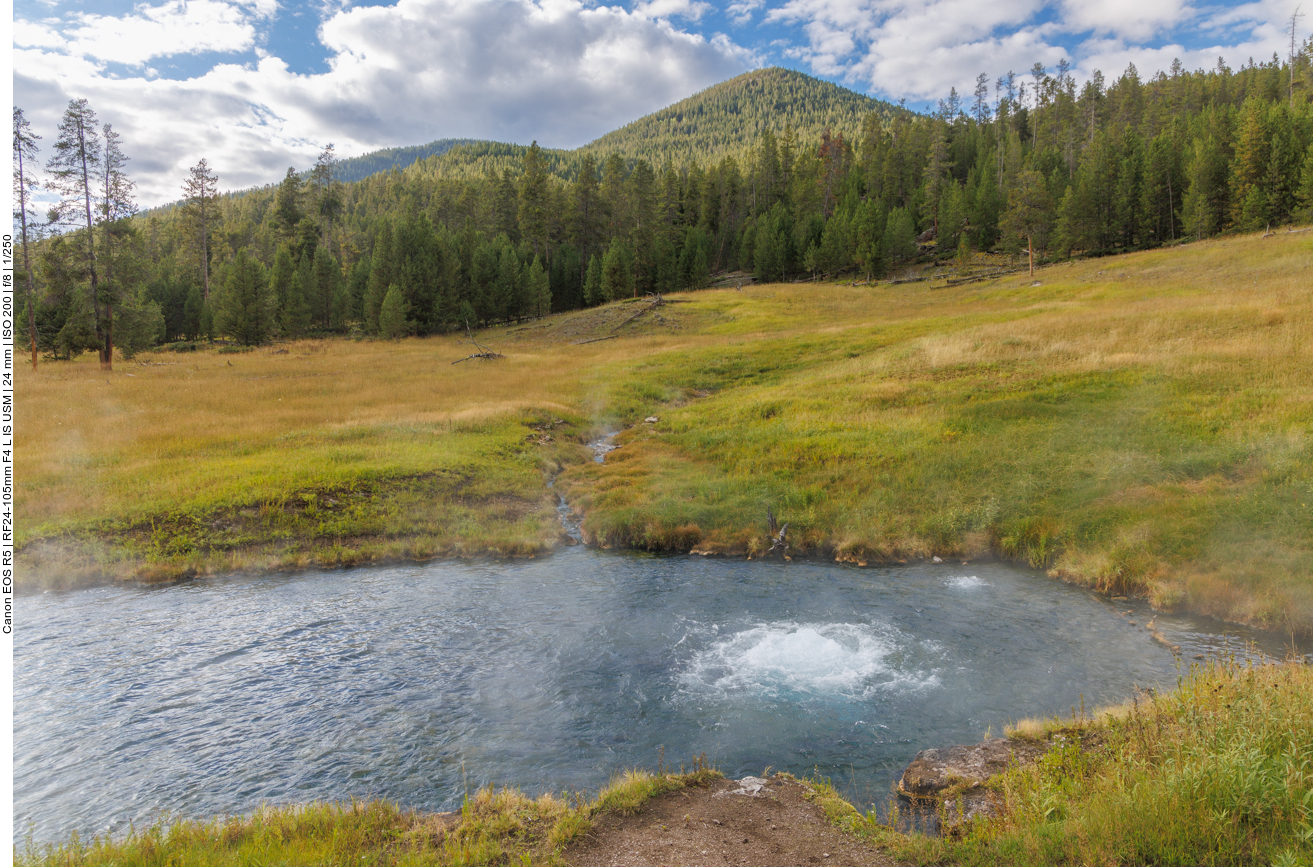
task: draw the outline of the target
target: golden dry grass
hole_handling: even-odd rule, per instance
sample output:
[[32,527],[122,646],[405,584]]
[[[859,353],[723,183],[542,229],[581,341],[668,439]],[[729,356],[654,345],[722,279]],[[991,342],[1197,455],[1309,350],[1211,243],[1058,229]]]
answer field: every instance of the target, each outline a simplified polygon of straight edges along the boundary
[[[1067,264],[978,284],[774,285],[688,294],[625,325],[642,303],[621,303],[483,334],[507,358],[454,364],[472,350],[458,337],[387,342],[308,341],[240,354],[158,354],[103,375],[90,359],[19,372],[18,534],[27,556],[54,570],[75,548],[83,571],[130,575],[486,552],[522,555],[551,548],[559,533],[545,481],[564,466],[558,487],[586,514],[585,530],[597,543],[749,555],[763,549],[766,506],[788,521],[795,551],[864,562],[944,554],[1003,554],[1095,587],[1147,593],[1157,602],[1280,628],[1313,628],[1313,441],[1313,241],[1306,235],[1235,237],[1177,248]],[[628,427],[605,465],[592,464],[580,443],[599,430]]]

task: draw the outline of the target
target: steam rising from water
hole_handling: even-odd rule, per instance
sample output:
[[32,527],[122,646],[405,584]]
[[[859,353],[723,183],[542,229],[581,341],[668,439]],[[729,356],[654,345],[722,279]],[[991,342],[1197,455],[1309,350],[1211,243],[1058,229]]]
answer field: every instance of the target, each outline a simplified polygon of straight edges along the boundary
[[963,576],[951,578],[944,581],[945,586],[960,588],[974,588],[990,586],[988,583],[978,577],[974,576]]
[[884,629],[862,624],[801,624],[785,622],[758,625],[716,642],[694,656],[680,679],[682,687],[691,692],[731,697],[744,694],[766,698],[862,697],[877,689],[893,687],[927,687],[939,684],[935,674],[901,669],[901,650],[913,640],[893,629]]

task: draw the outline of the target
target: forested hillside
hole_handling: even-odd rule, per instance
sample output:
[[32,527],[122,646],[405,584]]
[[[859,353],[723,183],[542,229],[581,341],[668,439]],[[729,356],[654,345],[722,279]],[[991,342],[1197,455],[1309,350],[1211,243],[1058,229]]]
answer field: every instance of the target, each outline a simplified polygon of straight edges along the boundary
[[383,149],[352,158],[342,159],[337,163],[335,175],[338,180],[345,182],[358,181],[373,174],[394,169],[403,169],[420,160],[444,154],[458,146],[470,144],[475,140],[469,139],[440,139],[427,144]]
[[[795,73],[767,69],[726,82],[572,152],[477,142],[354,182],[344,182],[328,152],[305,180],[291,172],[279,186],[223,197],[203,160],[191,174],[182,206],[135,218],[116,138],[79,139],[70,131],[99,124],[84,101],[71,104],[53,150],[52,170],[64,171],[65,231],[34,248],[27,292],[39,350],[57,359],[96,348],[108,364],[110,342],[130,352],[154,342],[220,336],[248,344],[311,334],[420,335],[597,304],[622,296],[703,287],[716,272],[745,269],[764,281],[849,272],[877,278],[916,258],[995,250],[1030,250],[1040,259],[1137,249],[1308,219],[1313,208],[1313,43],[1288,60],[1188,72],[1178,66],[1145,82],[1132,66],[1109,84],[1100,74],[1079,87],[1066,66],[990,81],[983,74],[969,101],[950,93],[933,116],[916,116]],[[101,162],[96,172],[73,178],[67,154],[80,147]],[[87,191],[101,203],[94,217],[77,209]],[[15,148],[19,148],[21,112],[15,112]],[[40,158],[30,141],[29,172]]]

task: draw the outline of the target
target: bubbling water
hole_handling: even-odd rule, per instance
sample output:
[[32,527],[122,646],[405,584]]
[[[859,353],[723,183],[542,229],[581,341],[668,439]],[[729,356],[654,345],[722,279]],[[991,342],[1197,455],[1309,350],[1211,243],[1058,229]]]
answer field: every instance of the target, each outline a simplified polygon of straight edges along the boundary
[[945,586],[963,589],[971,589],[990,586],[988,582],[986,582],[977,576],[972,575],[970,576],[960,576],[947,579],[943,582]]
[[802,624],[778,621],[741,630],[695,654],[680,678],[681,686],[688,692],[731,699],[745,696],[798,699],[861,697],[872,690],[893,686],[926,687],[939,683],[933,673],[902,670],[900,650],[912,641],[895,629],[864,624]]

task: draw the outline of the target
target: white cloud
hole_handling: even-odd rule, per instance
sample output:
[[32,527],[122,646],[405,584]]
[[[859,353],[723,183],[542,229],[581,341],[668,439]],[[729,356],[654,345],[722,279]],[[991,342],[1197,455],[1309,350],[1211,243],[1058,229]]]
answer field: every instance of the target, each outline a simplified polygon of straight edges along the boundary
[[14,21],[12,35],[13,43],[16,47],[61,48],[67,43],[64,37],[48,24],[41,22],[30,22],[22,19]]
[[1132,40],[1146,40],[1163,31],[1169,31],[1196,14],[1183,0],[1063,0],[1065,26],[1073,32],[1092,31],[1099,34],[1109,34]]
[[645,2],[634,2],[633,11],[639,15],[650,18],[662,18],[681,17],[689,21],[697,21],[712,8],[709,3],[698,0],[645,0]]
[[[885,96],[933,103],[955,86],[964,98],[973,88],[976,75],[983,71],[992,79],[1008,69],[1024,72],[1036,61],[1051,69],[1065,56],[1083,76],[1099,69],[1113,79],[1133,61],[1146,79],[1177,57],[1189,68],[1212,67],[1221,53],[1234,67],[1249,57],[1264,58],[1281,49],[1281,27],[1274,3],[1257,2],[1227,9],[1194,7],[1189,0],[993,0],[987,3],[965,0],[788,0],[767,12],[767,21],[800,27],[805,37],[785,52],[819,74],[840,78]],[[1185,49],[1166,37],[1178,32],[1209,33],[1210,47]]]
[[738,0],[740,1],[731,3],[726,7],[726,12],[737,25],[744,25],[750,22],[755,11],[764,6],[764,0]]
[[[393,7],[355,7],[332,14],[320,27],[320,37],[331,53],[328,73],[294,74],[281,59],[267,56],[247,65],[225,64],[185,81],[141,77],[112,79],[98,66],[99,55],[51,50],[49,45],[15,50],[14,102],[24,107],[38,132],[49,137],[70,97],[87,97],[101,119],[120,131],[143,204],[175,200],[187,167],[206,156],[226,189],[276,181],[289,165],[305,167],[329,140],[345,155],[446,137],[488,138],[524,142],[535,139],[545,146],[575,146],[752,66],[753,56],[720,37],[710,40],[674,27],[668,20],[612,7],[591,8],[578,0],[401,0]],[[35,29],[38,44],[49,39]]]
[[82,12],[73,16],[74,26],[65,29],[66,51],[106,61],[137,65],[157,57],[206,51],[238,52],[247,50],[253,45],[256,33],[249,9],[216,0],[171,0],[163,5],[138,8],[132,15],[117,17]]

